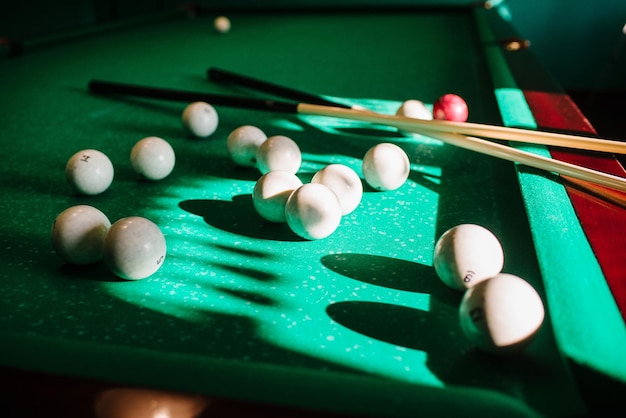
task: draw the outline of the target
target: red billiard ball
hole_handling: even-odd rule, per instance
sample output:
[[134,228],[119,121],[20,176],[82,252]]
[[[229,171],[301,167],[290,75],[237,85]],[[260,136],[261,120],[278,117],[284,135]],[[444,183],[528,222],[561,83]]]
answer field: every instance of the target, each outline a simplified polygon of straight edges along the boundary
[[434,119],[461,122],[465,122],[468,117],[468,108],[467,104],[463,98],[455,94],[445,94],[438,99],[433,105],[433,115]]

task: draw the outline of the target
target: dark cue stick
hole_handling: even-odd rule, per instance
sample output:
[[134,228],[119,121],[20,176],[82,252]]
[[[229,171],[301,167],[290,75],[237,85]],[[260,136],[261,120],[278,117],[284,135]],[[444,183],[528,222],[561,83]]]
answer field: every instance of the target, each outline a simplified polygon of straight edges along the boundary
[[231,83],[271,94],[277,96],[294,100],[302,103],[306,103],[343,108],[352,108],[348,106],[328,100],[318,95],[312,94],[247,76],[218,68],[212,67],[207,70],[207,76],[211,81],[226,82]]
[[298,104],[279,101],[232,96],[162,88],[154,87],[147,87],[136,85],[114,82],[99,80],[91,80],[88,85],[89,91],[96,94],[107,95],[124,95],[165,100],[185,102],[189,103],[199,101],[203,101],[212,105],[221,106],[252,109],[296,114]]
[[469,137],[453,131],[437,131],[427,127],[439,121],[422,121],[410,118],[380,114],[373,112],[305,103],[293,103],[184,91],[152,87],[147,87],[111,82],[92,80],[88,87],[91,92],[101,94],[118,94],[187,102],[204,101],[219,105],[297,114],[313,115],[353,120],[396,127],[398,129],[423,134],[462,148],[485,154],[574,178],[624,192],[626,192],[626,179],[621,177],[538,155],[533,153],[474,137]]

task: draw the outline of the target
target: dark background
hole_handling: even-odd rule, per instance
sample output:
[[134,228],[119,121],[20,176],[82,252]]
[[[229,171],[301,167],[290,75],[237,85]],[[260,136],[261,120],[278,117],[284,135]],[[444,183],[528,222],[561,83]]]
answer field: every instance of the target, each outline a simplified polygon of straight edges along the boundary
[[[622,121],[626,108],[626,4],[625,0],[490,0],[500,15],[511,23],[521,36],[529,40],[533,52],[564,89],[578,104],[602,136],[626,140],[626,130]],[[338,0],[275,0],[268,1],[250,0],[206,0],[202,1],[166,0],[65,0],[53,2],[34,0],[30,1],[3,1],[0,9],[0,64],[7,54],[7,39],[22,41],[53,37],[66,32],[136,20],[157,14],[184,10],[195,10],[192,6],[201,6],[210,13],[226,12],[238,8],[266,9],[270,8],[309,7],[325,8],[376,7],[383,3],[386,7],[429,6],[444,6],[477,3],[470,0]]]

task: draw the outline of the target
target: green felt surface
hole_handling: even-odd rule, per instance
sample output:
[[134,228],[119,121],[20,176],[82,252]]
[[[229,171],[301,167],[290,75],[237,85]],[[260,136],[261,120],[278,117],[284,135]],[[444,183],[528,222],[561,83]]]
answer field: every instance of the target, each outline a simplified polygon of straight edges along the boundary
[[[223,37],[213,32],[211,18],[177,19],[88,38],[0,61],[0,141],[5,158],[1,166],[0,235],[1,256],[0,360],[4,365],[152,386],[325,409],[402,416],[423,412],[510,415],[539,413],[550,416],[572,416],[585,410],[555,342],[549,316],[533,344],[522,355],[503,359],[477,352],[461,335],[456,316],[461,295],[442,285],[432,269],[432,245],[441,232],[459,223],[474,222],[486,226],[499,236],[505,250],[505,271],[526,278],[546,297],[513,164],[453,148],[426,137],[407,137],[389,129],[331,119],[219,108],[220,126],[211,139],[190,139],[181,128],[180,116],[185,104],[91,96],[85,88],[91,78],[224,93],[244,93],[231,87],[210,84],[204,71],[212,65],[359,103],[391,114],[403,99],[418,98],[430,104],[442,93],[455,92],[467,98],[473,122],[500,123],[500,116],[471,12],[404,13],[231,15],[233,30]],[[256,124],[269,135],[284,134],[297,141],[305,159],[299,175],[305,182],[326,163],[344,163],[360,173],[361,157],[375,142],[396,142],[411,158],[412,172],[406,184],[396,191],[380,193],[367,188],[357,210],[343,219],[336,233],[320,241],[302,241],[284,226],[264,223],[253,210],[250,194],[259,172],[235,167],[226,154],[225,139],[229,132],[243,124]],[[92,204],[114,220],[131,215],[145,216],[161,226],[169,248],[163,267],[151,278],[134,282],[118,280],[100,263],[82,268],[64,265],[51,250],[48,233],[57,214],[74,204]],[[110,156],[117,171],[112,187],[101,196],[74,196],[65,181],[64,164],[77,149],[96,148]],[[134,142],[152,134],[168,139],[177,153],[177,165],[171,177],[156,183],[139,180],[130,168],[129,153]]]

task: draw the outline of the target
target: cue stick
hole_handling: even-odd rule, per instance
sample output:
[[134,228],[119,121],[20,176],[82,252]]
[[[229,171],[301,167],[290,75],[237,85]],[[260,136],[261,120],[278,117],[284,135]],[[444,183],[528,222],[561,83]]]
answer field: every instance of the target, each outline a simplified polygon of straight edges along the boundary
[[530,130],[526,129],[474,123],[437,120],[422,120],[416,119],[419,124],[430,131],[445,132],[452,132],[460,134],[477,136],[481,137],[542,145],[611,153],[626,154],[626,143],[620,141],[589,137]]
[[231,96],[141,86],[97,80],[91,80],[87,86],[92,93],[106,94],[130,95],[151,98],[187,102],[202,101],[211,102],[216,105],[309,115],[323,116],[354,120],[396,127],[401,130],[423,134],[460,147],[496,157],[583,180],[617,190],[626,192],[626,179],[572,164],[548,158],[482,139],[464,136],[458,133],[429,131],[419,124],[417,119],[397,116],[383,115],[374,112],[303,103],[295,103]]
[[[626,154],[626,143],[619,141],[583,136],[536,131],[526,129],[465,122],[458,122],[439,120],[430,120],[414,119],[414,124],[419,124],[430,131],[445,132],[452,132],[460,134],[494,139],[528,143],[549,146],[561,147],[591,151]],[[287,87],[217,68],[211,67],[207,71],[208,78],[214,81],[223,81],[237,84],[281,97],[292,99],[302,103],[365,110],[357,106],[348,106],[325,99],[319,96],[300,91]]]
[[275,111],[276,112],[293,113],[297,113],[297,103],[292,103],[281,101],[224,95],[172,89],[142,86],[131,84],[99,80],[91,80],[88,84],[88,88],[90,92],[98,94],[113,95],[127,95],[140,97],[185,102],[189,103],[199,101],[203,101],[215,105],[220,105],[230,107]]
[[207,77],[211,80],[219,82],[224,82],[231,83],[274,95],[284,98],[294,100],[302,103],[306,103],[345,108],[357,108],[354,106],[349,106],[328,100],[319,95],[309,93],[284,86],[243,75],[215,67],[212,67],[207,70]]
[[400,130],[417,133],[434,138],[455,146],[503,159],[593,183],[616,190],[626,192],[626,178],[616,176],[573,164],[545,157],[497,143],[478,138],[463,135],[453,132],[439,132],[426,129],[413,118],[383,115],[372,112],[338,108],[301,103],[297,107],[297,113],[302,114],[332,117],[355,120],[395,127]]

